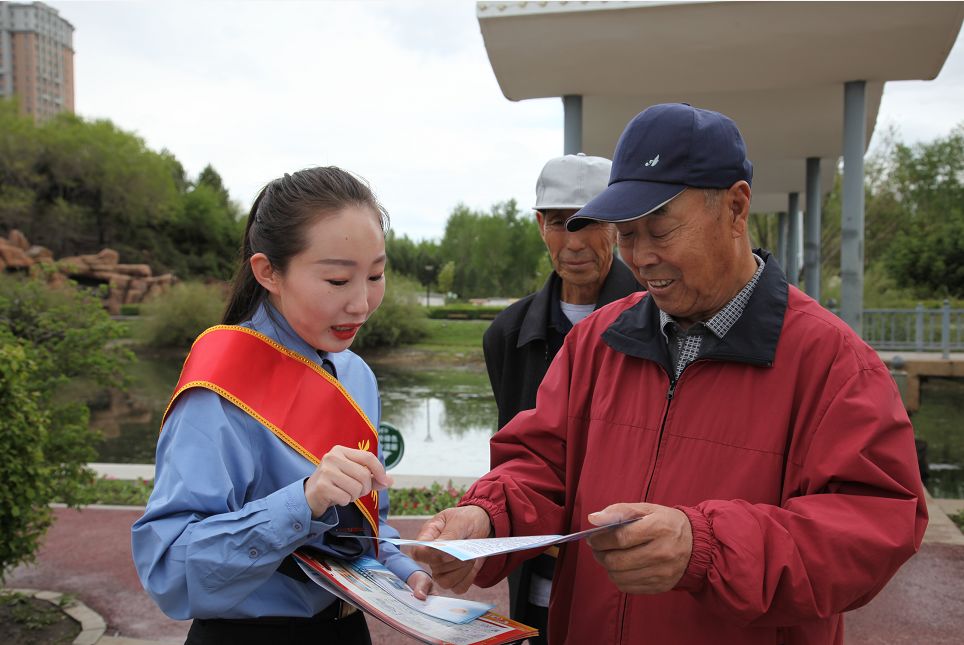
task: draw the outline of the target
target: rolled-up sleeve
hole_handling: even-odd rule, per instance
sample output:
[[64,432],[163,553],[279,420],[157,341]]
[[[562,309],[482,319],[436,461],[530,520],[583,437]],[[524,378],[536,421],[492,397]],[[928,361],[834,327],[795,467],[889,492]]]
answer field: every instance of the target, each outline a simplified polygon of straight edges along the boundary
[[217,395],[203,391],[191,391],[178,407],[190,408],[191,414],[172,412],[160,436],[155,486],[144,515],[132,526],[132,548],[136,568],[146,590],[168,616],[179,619],[223,616],[273,575],[283,559],[295,549],[325,533],[337,524],[337,511],[331,508],[320,520],[313,520],[304,494],[302,477],[266,496],[245,502],[247,489],[262,476],[256,453],[249,444],[250,439],[223,415]]

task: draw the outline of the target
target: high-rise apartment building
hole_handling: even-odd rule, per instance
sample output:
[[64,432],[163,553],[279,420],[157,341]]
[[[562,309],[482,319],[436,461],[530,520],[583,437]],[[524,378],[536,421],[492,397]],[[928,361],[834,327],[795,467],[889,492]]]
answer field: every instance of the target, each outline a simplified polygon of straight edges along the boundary
[[73,50],[72,39],[74,28],[69,22],[60,17],[58,11],[40,2],[26,3],[0,2],[0,100],[16,95],[20,101],[21,111],[40,122],[62,111],[74,112],[74,99]]

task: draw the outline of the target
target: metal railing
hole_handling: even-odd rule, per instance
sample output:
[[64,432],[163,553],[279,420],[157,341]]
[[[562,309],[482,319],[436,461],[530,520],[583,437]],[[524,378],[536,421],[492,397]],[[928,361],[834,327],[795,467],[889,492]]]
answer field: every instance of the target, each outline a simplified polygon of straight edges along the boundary
[[942,307],[928,309],[919,303],[915,309],[865,309],[863,313],[862,336],[866,342],[877,350],[941,351],[943,358],[949,358],[950,352],[964,350],[964,309],[951,309],[949,300],[945,300]]

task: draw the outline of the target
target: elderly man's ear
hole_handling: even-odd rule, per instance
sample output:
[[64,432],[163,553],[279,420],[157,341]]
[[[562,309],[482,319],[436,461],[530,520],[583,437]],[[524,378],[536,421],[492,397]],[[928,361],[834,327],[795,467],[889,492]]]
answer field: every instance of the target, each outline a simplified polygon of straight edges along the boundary
[[723,200],[726,211],[732,216],[734,224],[734,232],[741,236],[746,235],[748,225],[748,221],[751,192],[749,184],[745,181],[741,180],[733,184],[726,192]]

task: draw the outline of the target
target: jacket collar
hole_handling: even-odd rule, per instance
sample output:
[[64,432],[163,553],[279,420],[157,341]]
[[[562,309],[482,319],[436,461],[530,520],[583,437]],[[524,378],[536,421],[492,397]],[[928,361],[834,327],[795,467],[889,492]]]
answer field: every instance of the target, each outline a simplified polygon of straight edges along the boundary
[[[770,366],[773,362],[787,306],[789,288],[784,273],[770,253],[756,248],[755,253],[765,261],[765,267],[742,315],[719,343],[702,358]],[[665,339],[661,335],[659,325],[659,311],[652,297],[646,295],[635,305],[623,312],[602,334],[603,341],[616,351],[635,357],[651,360],[660,364],[671,374],[670,359]]]
[[[551,317],[552,295],[555,287],[561,291],[561,279],[554,270],[547,279],[542,289],[535,293],[533,299],[520,328],[517,344],[519,348],[535,340],[545,341]],[[614,256],[611,266],[594,308],[597,309],[640,289],[632,273],[624,263]]]

